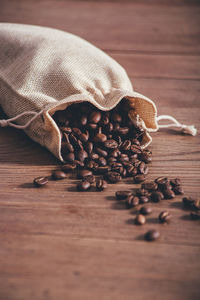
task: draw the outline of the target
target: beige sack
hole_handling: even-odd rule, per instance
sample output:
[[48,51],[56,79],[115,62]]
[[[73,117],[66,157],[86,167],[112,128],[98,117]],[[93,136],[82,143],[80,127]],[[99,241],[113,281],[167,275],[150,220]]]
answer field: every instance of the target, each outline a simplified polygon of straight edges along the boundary
[[[52,117],[55,111],[65,109],[68,105],[76,102],[89,101],[98,108],[102,110],[110,110],[116,106],[123,97],[128,97],[135,111],[142,118],[144,127],[148,132],[157,130],[156,111],[155,104],[149,99],[133,90],[131,83],[124,69],[114,60],[102,51],[86,41],[72,34],[64,32],[59,30],[36,26],[4,23],[0,23],[0,104],[3,110],[9,118],[15,117],[24,112],[29,112],[16,120],[17,123],[23,128],[29,137],[47,148],[58,158],[62,161],[61,150],[61,138],[59,130]],[[151,142],[151,138],[147,132],[143,140],[144,147]],[[2,122],[0,126],[12,125],[11,122]]]

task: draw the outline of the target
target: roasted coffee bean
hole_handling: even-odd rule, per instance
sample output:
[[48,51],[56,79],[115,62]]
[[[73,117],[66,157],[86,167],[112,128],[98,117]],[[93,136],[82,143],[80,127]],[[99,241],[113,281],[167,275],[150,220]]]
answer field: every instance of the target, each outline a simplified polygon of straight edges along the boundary
[[110,166],[106,165],[107,166],[99,166],[96,168],[95,169],[95,174],[100,175],[106,175],[109,171],[110,173],[111,169]]
[[193,205],[195,201],[196,200],[192,198],[187,196],[187,197],[182,198],[182,201],[185,207],[189,208],[193,208]]
[[157,240],[160,236],[160,234],[158,230],[153,229],[153,230],[148,231],[145,235],[145,240],[149,241],[153,241]]
[[107,178],[110,183],[116,183],[120,181],[121,179],[121,175],[117,172],[110,171],[109,173],[108,171]]
[[104,150],[98,147],[95,149],[95,150],[97,154],[98,154],[103,157],[107,157],[108,154],[107,151]]
[[43,176],[39,177],[38,177],[33,180],[34,184],[36,187],[40,187],[45,186],[48,182],[48,178]]
[[96,189],[99,191],[103,191],[106,187],[107,189],[107,182],[105,180],[101,179],[99,179],[96,183]]
[[132,144],[130,148],[131,152],[133,153],[140,154],[141,152],[141,147],[137,145],[133,144]]
[[169,189],[171,187],[169,179],[166,177],[157,177],[159,178],[155,179],[155,181],[158,185],[159,189],[163,190],[165,189]]
[[60,129],[63,133],[67,133],[68,134],[72,132],[72,131],[71,127],[65,127],[67,126],[64,127],[60,127]]
[[75,158],[75,154],[73,153],[68,153],[68,154],[63,156],[64,160],[68,162],[74,162]]
[[139,199],[138,197],[133,195],[129,195],[126,199],[125,202],[126,208],[129,209],[130,209],[138,205],[139,203]]
[[92,112],[89,118],[90,123],[95,123],[95,124],[100,122],[101,118],[101,112],[99,111],[96,111]]
[[194,211],[190,213],[191,219],[196,220],[200,220],[200,211]]
[[120,154],[119,162],[120,161],[122,162],[129,161],[129,158],[127,154],[122,153],[123,154]]
[[131,145],[131,141],[129,140],[125,140],[121,145],[120,149],[124,150],[122,151],[126,151],[130,150]]
[[66,143],[68,142],[62,144],[62,152],[65,152],[66,154],[72,152],[74,152],[74,148],[72,144],[70,143]]
[[111,114],[111,119],[114,123],[115,122],[121,123],[122,119],[121,115],[115,112]]
[[181,185],[181,181],[180,178],[174,178],[176,179],[171,179],[170,182],[171,185],[174,186],[180,186]]
[[100,156],[96,153],[92,152],[89,156],[89,158],[93,160],[97,160],[99,157]]
[[96,181],[96,179],[94,175],[86,175],[88,176],[84,176],[83,179],[87,181],[91,184],[95,183]]
[[136,144],[134,145],[140,146],[140,143],[137,139],[133,138],[131,140],[131,144]]
[[159,217],[159,221],[162,223],[166,223],[170,221],[171,217],[170,213],[168,211],[164,211],[160,213],[158,219]]
[[170,199],[175,198],[175,192],[174,194],[173,190],[169,189],[165,189],[163,192],[165,200],[166,199]]
[[144,174],[141,174],[137,175],[133,177],[134,181],[134,183],[140,183],[144,181],[145,181],[146,178]]
[[[108,123],[108,124],[104,126],[104,129],[107,134],[112,132],[113,130],[113,124],[112,123]],[[109,136],[108,137],[109,139]]]
[[86,169],[82,169],[84,170],[80,170],[78,173],[77,176],[79,179],[82,179],[87,176],[93,175],[92,171]]
[[80,141],[84,143],[86,143],[87,142],[89,138],[89,134],[81,133],[79,136]]
[[129,175],[133,177],[135,177],[138,173],[138,171],[136,167],[135,167],[130,171]]
[[120,127],[122,128],[118,128],[116,131],[118,134],[123,136],[128,134],[129,132],[129,128],[127,127]]
[[61,180],[66,178],[67,177],[66,173],[60,170],[56,170],[52,172],[52,178],[55,180]]
[[151,207],[147,206],[143,206],[142,208],[141,206],[140,213],[140,214],[147,215],[152,213],[152,211]]
[[149,191],[156,191],[158,189],[158,185],[153,181],[148,181],[144,183],[143,183],[141,187],[144,189],[148,190]]
[[152,156],[147,153],[148,152],[143,151],[140,155],[139,153],[139,159],[146,163],[147,163],[147,164],[152,162]]
[[109,155],[110,156],[116,158],[122,153],[118,150],[120,149],[115,149],[111,151]]
[[104,147],[108,149],[116,149],[118,146],[118,144],[115,140],[111,139],[112,140],[108,140],[104,142]]
[[94,136],[93,141],[96,143],[102,143],[106,141],[107,140],[107,136],[105,134],[101,133],[98,133]]
[[97,124],[93,123],[89,123],[87,126],[88,129],[92,131],[96,129],[97,128]]
[[184,194],[184,190],[183,190],[182,186],[178,185],[176,186],[175,186],[172,188],[173,192],[177,195]]
[[63,165],[61,169],[63,172],[67,173],[73,171],[75,168],[76,170],[76,164],[74,163],[70,163]]
[[107,160],[109,164],[113,164],[112,163],[117,161],[117,159],[113,157],[109,157]]
[[87,115],[82,115],[80,121],[80,125],[82,126],[86,126],[87,122]]
[[142,188],[138,189],[136,191],[137,196],[142,197],[140,196],[144,196],[149,197],[150,195],[149,191]]
[[86,180],[83,180],[77,184],[77,190],[80,191],[85,191],[89,190],[91,186],[90,182]]
[[164,197],[162,193],[158,191],[155,191],[151,193],[151,201],[154,202],[159,202],[164,199]]
[[74,160],[74,164],[75,163],[77,168],[80,169],[84,167],[84,163],[83,162],[78,160]]
[[103,157],[99,157],[99,160],[98,158],[97,162],[99,165],[100,166],[106,166],[107,164],[107,162],[105,158]]
[[87,144],[86,142],[85,149],[89,155],[90,154],[91,154],[93,150],[93,143],[92,142],[88,142]]
[[115,194],[117,200],[126,200],[128,196],[131,196],[132,194],[132,192],[130,191],[117,191]]
[[137,225],[144,225],[146,223],[146,219],[144,215],[140,214],[139,213],[136,217],[135,222]]
[[140,201],[140,204],[143,204],[149,202],[149,197],[145,196],[141,196],[139,197]]
[[76,155],[77,160],[82,161],[86,160],[85,159],[86,157],[87,159],[88,155],[86,151],[82,150],[80,150]]
[[143,162],[142,161],[138,167],[138,172],[141,174],[147,175],[149,171],[149,169],[147,165]]

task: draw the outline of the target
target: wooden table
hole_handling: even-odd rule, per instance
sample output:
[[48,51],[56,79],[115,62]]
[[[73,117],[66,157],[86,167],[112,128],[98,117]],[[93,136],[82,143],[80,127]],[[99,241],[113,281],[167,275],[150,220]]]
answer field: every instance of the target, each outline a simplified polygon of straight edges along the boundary
[[[103,193],[92,192],[80,193],[74,191],[75,180],[69,177],[66,181],[53,182],[43,189],[35,189],[32,184],[33,178],[40,175],[50,175],[52,169],[57,168],[58,162],[50,153],[30,140],[23,132],[9,128],[0,129],[0,186],[1,190],[0,203],[0,299],[4,300],[85,299],[104,300],[133,299],[191,300],[200,299],[200,255],[199,221],[190,221],[189,212],[182,208],[181,197],[153,205],[153,213],[148,219],[146,225],[140,227],[132,224],[134,216],[130,211],[118,209],[113,196],[116,190],[134,188],[130,180],[125,180],[119,184],[111,186]],[[197,1],[166,0],[136,1],[69,1],[1,0],[0,21],[43,25],[69,31],[82,37],[104,50],[125,67],[136,90],[155,100],[159,114],[171,114],[184,124],[194,124],[200,130],[199,122],[200,108],[199,86],[200,74],[200,8]],[[149,180],[161,175],[181,177],[186,194],[196,197],[199,196],[200,163],[199,134],[195,137],[181,135],[171,130],[162,130],[152,135],[153,162],[150,168]],[[143,234],[150,228],[160,229],[161,239],[153,243],[148,243],[143,240]],[[159,212],[166,209],[172,214],[171,224],[166,226],[160,225],[157,218]]]

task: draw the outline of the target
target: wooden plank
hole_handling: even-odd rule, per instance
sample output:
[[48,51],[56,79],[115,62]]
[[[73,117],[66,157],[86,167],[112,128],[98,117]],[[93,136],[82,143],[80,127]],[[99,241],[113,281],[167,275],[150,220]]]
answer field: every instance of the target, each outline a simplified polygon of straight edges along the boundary
[[47,26],[56,28],[71,32],[80,36],[93,43],[100,48],[108,50],[112,49],[119,50],[152,52],[175,53],[200,54],[200,20],[199,16],[200,10],[199,6],[166,5],[164,6],[159,4],[151,6],[143,4],[128,2],[118,3],[104,2],[103,5],[99,2],[57,1],[38,1],[36,6],[35,1],[17,0],[1,0],[0,22],[12,22],[23,23]]

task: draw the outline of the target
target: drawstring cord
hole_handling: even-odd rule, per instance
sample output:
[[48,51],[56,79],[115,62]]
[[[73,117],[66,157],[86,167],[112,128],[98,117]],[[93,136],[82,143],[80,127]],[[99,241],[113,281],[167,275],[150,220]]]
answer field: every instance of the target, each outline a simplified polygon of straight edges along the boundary
[[[33,121],[40,115],[44,112],[43,111],[37,112],[31,111],[27,111],[25,112],[24,112],[12,118],[5,120],[7,119],[4,119],[0,120],[0,127],[4,127],[8,126],[20,129],[26,129],[31,123]],[[26,115],[33,115],[33,116],[26,124],[22,125],[18,125],[14,123],[11,122],[18,120],[17,119]]]
[[157,122],[159,122],[161,120],[169,120],[173,122],[173,123],[168,124],[164,125],[160,125],[158,124],[159,129],[161,128],[165,128],[176,127],[180,129],[182,133],[187,134],[194,136],[197,134],[197,130],[194,126],[194,125],[187,126],[187,125],[182,124],[175,119],[174,117],[167,115],[161,115],[157,117]]

